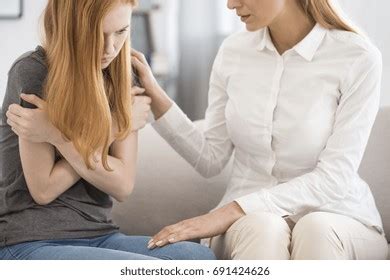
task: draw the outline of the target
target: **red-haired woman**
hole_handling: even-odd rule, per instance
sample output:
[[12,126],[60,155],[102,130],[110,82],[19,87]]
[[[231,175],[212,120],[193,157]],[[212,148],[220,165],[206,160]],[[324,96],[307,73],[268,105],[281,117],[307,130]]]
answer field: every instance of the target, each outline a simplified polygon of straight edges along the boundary
[[[138,236],[127,236],[118,232],[118,228],[111,220],[112,197],[119,201],[125,200],[131,194],[134,184],[137,149],[137,130],[145,120],[145,112],[133,117],[141,119],[132,125],[132,95],[143,93],[143,89],[131,87],[131,70],[129,38],[130,18],[136,0],[118,0],[114,1],[92,0],[75,1],[71,0],[49,0],[44,16],[45,41],[43,45],[17,59],[10,71],[6,95],[3,104],[1,132],[0,241],[0,258],[9,259],[213,259],[214,255],[208,248],[192,242],[183,242],[157,251],[146,248],[150,237]],[[24,117],[35,126],[34,131],[44,131],[36,137],[27,137]],[[150,98],[138,97],[144,111],[149,111]],[[18,116],[6,118],[5,112],[8,106]],[[38,107],[24,115],[20,102],[26,107]],[[37,95],[23,95],[30,92]]]

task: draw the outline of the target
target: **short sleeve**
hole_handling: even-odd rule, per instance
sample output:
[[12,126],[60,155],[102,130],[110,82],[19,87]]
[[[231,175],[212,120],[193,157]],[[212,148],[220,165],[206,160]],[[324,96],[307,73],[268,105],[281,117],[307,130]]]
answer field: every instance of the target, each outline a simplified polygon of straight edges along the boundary
[[20,94],[23,93],[30,94],[34,94],[43,99],[43,87],[47,74],[47,67],[36,59],[32,57],[28,56],[16,61],[13,65],[8,73],[8,80],[3,104],[2,108],[4,113],[10,104],[19,104],[26,108],[36,108],[35,106],[20,99]]

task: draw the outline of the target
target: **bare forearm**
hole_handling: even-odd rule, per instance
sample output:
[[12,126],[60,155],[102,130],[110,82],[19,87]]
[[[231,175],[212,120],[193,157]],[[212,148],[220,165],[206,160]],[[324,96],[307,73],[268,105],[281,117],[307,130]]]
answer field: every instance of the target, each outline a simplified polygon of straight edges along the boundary
[[[133,186],[134,182],[134,175],[135,171],[131,173],[131,170],[125,170],[125,164],[119,159],[108,155],[108,164],[112,171],[107,171],[103,166],[100,155],[96,157],[99,161],[95,162],[92,158],[91,161],[94,169],[88,169],[83,158],[75,148],[72,142],[64,141],[56,144],[57,149],[59,150],[64,157],[80,176],[97,188],[106,193],[112,196],[118,200],[122,200]],[[135,168],[135,162],[134,164],[134,170]]]
[[48,198],[47,196],[48,201],[53,201],[62,194],[75,184],[75,183],[81,179],[81,178],[68,162],[64,158],[56,163],[53,167],[52,171],[50,173],[48,180],[49,183],[46,191]]
[[[80,177],[72,167],[65,160],[61,160],[55,163],[54,147],[47,143],[33,143],[20,138],[19,139],[19,148],[24,175],[28,188],[33,199],[39,204],[45,205],[51,202],[75,184],[80,178]],[[39,155],[39,161],[35,160]]]

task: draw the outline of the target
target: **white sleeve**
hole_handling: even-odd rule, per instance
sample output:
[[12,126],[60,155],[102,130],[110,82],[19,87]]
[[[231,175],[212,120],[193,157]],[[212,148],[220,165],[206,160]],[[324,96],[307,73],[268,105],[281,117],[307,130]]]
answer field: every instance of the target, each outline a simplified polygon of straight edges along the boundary
[[156,131],[189,163],[203,176],[207,178],[217,175],[221,172],[231,157],[234,148],[227,131],[225,115],[225,109],[228,98],[226,91],[226,81],[221,74],[221,65],[223,58],[223,48],[222,46],[215,60],[212,71],[208,99],[209,104],[206,112],[205,121],[205,127],[204,131],[196,127],[192,121],[183,113],[179,107],[175,104],[160,118],[152,124]]
[[332,134],[328,139],[326,146],[320,155],[316,167],[310,172],[284,183],[241,197],[236,200],[246,213],[257,211],[271,212],[281,216],[292,215],[314,210],[328,203],[341,200],[351,191],[355,184],[356,175],[364,153],[375,118],[379,108],[382,65],[380,52],[370,53],[366,52],[355,61],[340,88],[341,95],[335,115],[335,121]]

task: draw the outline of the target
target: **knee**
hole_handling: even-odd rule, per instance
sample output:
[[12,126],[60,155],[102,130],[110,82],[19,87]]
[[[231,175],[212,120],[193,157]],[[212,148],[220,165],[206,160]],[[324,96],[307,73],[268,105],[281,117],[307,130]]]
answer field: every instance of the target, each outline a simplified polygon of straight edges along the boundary
[[198,243],[193,242],[183,241],[184,242],[180,242],[168,245],[169,251],[170,251],[169,256],[170,259],[183,260],[215,260],[216,258],[212,250],[209,248]]
[[308,214],[301,218],[296,224],[293,230],[292,235],[292,240],[297,239],[306,240],[311,239],[322,238],[334,233],[333,227],[327,220],[327,213],[319,212],[315,212]]
[[250,234],[256,236],[262,236],[264,239],[264,236],[274,236],[278,233],[290,233],[289,227],[284,219],[277,215],[270,213],[265,212],[261,213],[252,213],[244,216],[231,226],[228,231],[233,231],[242,232],[246,235]]
[[284,219],[274,214],[264,212],[262,213],[249,214],[239,220],[234,224],[232,226],[225,235],[225,247],[224,252],[225,258],[236,259],[289,259],[290,255],[288,250],[290,242],[290,230],[288,225]]
[[343,257],[344,252],[343,243],[337,234],[336,230],[330,221],[327,213],[319,212],[315,212],[307,215],[300,219],[295,226],[292,232],[291,251],[291,255],[292,259],[312,259],[335,258]]

